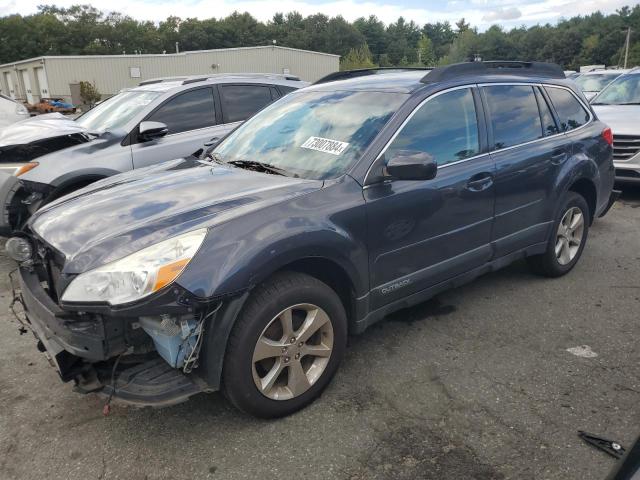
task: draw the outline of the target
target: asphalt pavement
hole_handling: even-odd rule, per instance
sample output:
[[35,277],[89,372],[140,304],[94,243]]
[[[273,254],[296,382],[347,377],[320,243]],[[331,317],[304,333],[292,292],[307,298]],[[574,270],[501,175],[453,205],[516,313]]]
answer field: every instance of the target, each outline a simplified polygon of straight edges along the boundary
[[6,276],[13,264],[0,253],[0,479],[272,479],[563,479],[603,480],[616,460],[584,444],[577,436],[578,429],[604,435],[628,445],[640,431],[640,187],[629,188],[607,216],[593,225],[582,259],[570,275],[554,280],[535,277],[522,261],[411,309],[395,313],[360,337],[352,338],[344,363],[328,390],[310,407],[290,417],[274,421],[257,420],[235,411],[220,394],[200,395],[183,404],[161,410],[114,407],[110,416],[104,418],[100,398],[75,394],[70,385],[61,383],[30,335],[20,335],[7,310],[12,296]]

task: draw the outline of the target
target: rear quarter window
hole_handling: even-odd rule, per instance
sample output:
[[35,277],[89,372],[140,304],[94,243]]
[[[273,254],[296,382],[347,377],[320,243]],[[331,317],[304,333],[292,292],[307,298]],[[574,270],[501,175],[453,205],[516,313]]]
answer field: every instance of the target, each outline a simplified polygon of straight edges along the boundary
[[562,88],[546,86],[545,90],[549,96],[559,118],[561,131],[568,131],[579,127],[585,124],[589,121],[590,117],[589,113],[571,92]]

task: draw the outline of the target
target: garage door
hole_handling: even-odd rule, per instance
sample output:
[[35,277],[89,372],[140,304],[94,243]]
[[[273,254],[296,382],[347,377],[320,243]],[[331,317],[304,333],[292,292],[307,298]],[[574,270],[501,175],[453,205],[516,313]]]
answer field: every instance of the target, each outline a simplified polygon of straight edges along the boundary
[[38,86],[40,94],[40,97],[49,97],[48,85],[46,75],[43,67],[39,67],[35,68],[35,69]]
[[4,74],[5,82],[7,85],[9,90],[8,93],[9,96],[14,99],[16,98],[14,82],[13,83],[13,78],[10,72],[5,72]]
[[29,104],[33,103],[33,96],[31,86],[30,77],[28,71],[29,70],[20,70],[21,77],[22,79],[25,92],[26,99]]

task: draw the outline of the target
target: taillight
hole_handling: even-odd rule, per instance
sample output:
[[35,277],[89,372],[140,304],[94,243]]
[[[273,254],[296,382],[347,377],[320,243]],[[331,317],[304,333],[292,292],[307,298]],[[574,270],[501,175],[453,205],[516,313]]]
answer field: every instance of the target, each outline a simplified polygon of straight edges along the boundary
[[602,133],[603,138],[610,146],[613,145],[613,134],[611,128],[605,128]]

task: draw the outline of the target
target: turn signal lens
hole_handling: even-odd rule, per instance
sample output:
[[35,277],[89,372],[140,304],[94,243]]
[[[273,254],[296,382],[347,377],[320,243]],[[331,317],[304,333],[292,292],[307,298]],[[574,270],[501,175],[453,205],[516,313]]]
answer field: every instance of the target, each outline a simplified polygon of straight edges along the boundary
[[603,130],[602,135],[603,138],[610,146],[613,145],[613,134],[611,128],[607,128]]
[[17,169],[14,174],[15,176],[19,176],[24,174],[37,167],[40,164],[37,162],[29,162],[22,166]]
[[173,282],[180,274],[189,262],[190,258],[178,260],[174,262],[163,266],[159,268],[157,274],[156,281],[152,291],[157,291],[169,284]]

